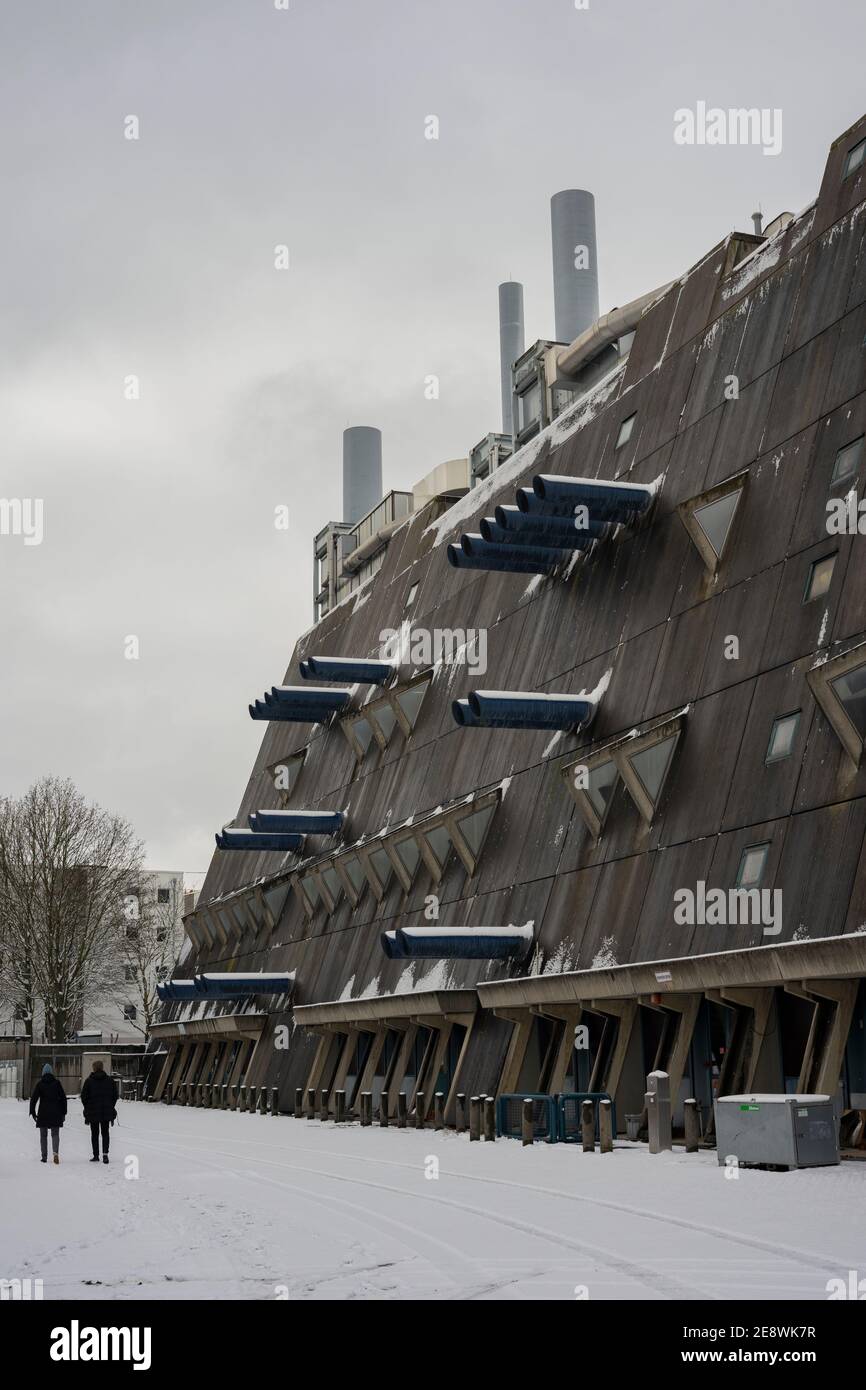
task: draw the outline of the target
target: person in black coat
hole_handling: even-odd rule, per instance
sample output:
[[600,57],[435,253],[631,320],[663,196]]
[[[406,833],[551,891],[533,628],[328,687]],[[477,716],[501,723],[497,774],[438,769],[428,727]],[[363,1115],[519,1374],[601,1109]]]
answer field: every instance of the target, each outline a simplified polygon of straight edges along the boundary
[[113,1078],[105,1072],[102,1060],[94,1060],[91,1074],[84,1082],[81,1092],[81,1100],[84,1112],[84,1121],[90,1125],[93,1155],[91,1162],[99,1161],[99,1140],[101,1132],[102,1146],[102,1159],[104,1164],[108,1164],[109,1138],[109,1127],[116,1119],[116,1102],[118,1098],[117,1086]]
[[34,1088],[30,1100],[29,1112],[40,1132],[41,1162],[47,1163],[47,1145],[49,1128],[51,1132],[54,1164],[59,1164],[59,1147],[60,1129],[64,1122],[67,1110],[67,1100],[62,1084],[53,1074],[50,1064],[46,1063],[43,1068],[41,1077]]

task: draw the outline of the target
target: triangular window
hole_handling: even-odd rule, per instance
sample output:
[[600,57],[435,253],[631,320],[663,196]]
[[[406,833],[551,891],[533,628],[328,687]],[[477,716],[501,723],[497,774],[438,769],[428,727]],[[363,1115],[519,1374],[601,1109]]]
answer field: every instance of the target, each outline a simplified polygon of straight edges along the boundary
[[681,503],[677,509],[681,520],[708,570],[713,575],[717,570],[731,536],[734,521],[748,477],[747,469],[697,497]]

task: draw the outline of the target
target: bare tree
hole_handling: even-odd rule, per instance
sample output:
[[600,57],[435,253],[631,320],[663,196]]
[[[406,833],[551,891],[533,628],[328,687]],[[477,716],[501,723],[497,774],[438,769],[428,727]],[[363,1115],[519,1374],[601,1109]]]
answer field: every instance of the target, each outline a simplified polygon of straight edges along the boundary
[[87,802],[71,782],[47,777],[34,784],[22,798],[0,801],[0,988],[17,1009],[32,1012],[37,1000],[44,1010],[46,1037],[63,1042],[74,1032],[78,1015],[116,979],[124,901],[141,868],[142,848],[127,821]]
[[157,995],[157,984],[169,976],[176,960],[178,927],[182,908],[182,891],[174,880],[170,885],[160,885],[145,873],[142,877],[137,895],[130,902],[122,943],[122,951],[127,992],[131,995],[127,1002],[141,1006],[141,1015],[128,1020],[135,1029],[148,1037],[152,1023],[158,1021],[162,1007]]

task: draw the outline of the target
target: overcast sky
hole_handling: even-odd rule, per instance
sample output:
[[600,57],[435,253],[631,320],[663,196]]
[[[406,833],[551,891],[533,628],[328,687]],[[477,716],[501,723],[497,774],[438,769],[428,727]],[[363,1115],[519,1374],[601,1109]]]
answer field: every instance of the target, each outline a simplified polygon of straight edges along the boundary
[[[684,0],[527,0],[294,0],[286,13],[268,0],[4,0],[0,14],[2,205],[0,221],[0,497],[44,498],[44,543],[0,535],[0,794],[18,794],[43,773],[72,777],[87,797],[129,817],[145,842],[151,868],[204,870],[217,828],[234,815],[263,731],[247,717],[246,703],[283,674],[295,637],[311,623],[311,536],[340,512],[342,428],[354,422],[383,429],[385,487],[408,487],[441,460],[462,455],[499,422],[497,283],[510,275],[524,282],[527,340],[553,336],[548,197],[562,187],[587,187],[596,193],[602,312],[680,274],[733,227],[750,230],[752,209],[797,211],[815,196],[830,142],[863,113],[866,9],[861,0],[728,0],[724,7]],[[673,142],[674,110],[698,103],[782,109],[784,147],[776,158],[755,147],[682,147]],[[290,505],[289,533],[274,530],[274,506]],[[440,400],[425,400],[425,375],[440,376]],[[289,246],[290,269],[274,269],[274,246]],[[140,400],[124,399],[125,378],[139,376]],[[426,116],[439,117],[439,140],[424,139]],[[124,658],[126,636],[139,637],[140,659]],[[123,137],[128,116],[139,118],[139,140]]]

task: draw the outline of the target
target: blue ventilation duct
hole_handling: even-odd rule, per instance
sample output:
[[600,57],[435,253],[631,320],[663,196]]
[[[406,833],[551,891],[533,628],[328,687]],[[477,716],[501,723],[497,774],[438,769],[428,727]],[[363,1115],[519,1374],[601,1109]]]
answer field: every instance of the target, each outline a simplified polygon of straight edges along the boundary
[[335,835],[340,831],[343,825],[344,817],[340,811],[260,810],[249,814],[249,824],[253,832],[259,833]]
[[[502,529],[508,541],[518,534],[535,534],[546,537],[561,538],[563,546],[573,545],[575,536],[581,537],[584,542],[605,537],[613,530],[613,523],[589,520],[586,527],[576,528],[573,515],[553,516],[544,511],[521,510],[519,506],[497,506],[494,513],[496,524]],[[537,502],[534,494],[529,491],[528,496]],[[544,544],[552,543],[545,538]]]
[[480,534],[470,533],[461,536],[460,546],[464,555],[470,559],[478,559],[496,562],[496,567],[506,570],[510,569],[513,561],[522,560],[524,556],[544,566],[544,571],[561,563],[568,557],[564,552],[545,546],[522,545],[516,548],[510,544],[492,544],[484,540]]
[[447,560],[456,569],[520,573],[540,575],[553,573],[564,558],[563,552],[524,546],[488,546],[484,557],[477,553],[470,556],[465,553],[461,545],[451,543],[447,547]]
[[455,721],[460,727],[469,727],[478,726],[481,722],[472,712],[468,699],[459,699],[452,702],[452,714]]
[[317,679],[331,681],[346,681],[355,683],[381,685],[386,683],[393,677],[396,668],[389,662],[364,658],[332,657],[310,657],[300,662],[300,673],[303,679],[308,680]]
[[200,997],[196,988],[194,980],[190,979],[177,979],[157,984],[157,994],[160,1001],[166,1002],[189,1001]]
[[278,704],[272,697],[265,700],[258,700],[249,706],[250,717],[255,720],[261,720],[271,722],[296,722],[313,724],[322,722],[323,716],[320,710],[312,707],[298,705]]
[[578,730],[584,728],[591,722],[596,710],[596,703],[581,696],[562,694],[546,694],[538,692],[474,691],[468,695],[469,707],[478,724],[487,727],[554,730]]
[[273,851],[283,853],[287,851],[300,851],[304,844],[304,836],[300,834],[284,833],[263,833],[241,828],[224,830],[214,836],[217,849],[228,851]]
[[293,989],[294,975],[279,972],[245,973],[236,973],[202,973],[195,977],[196,998],[203,999],[241,998],[254,994],[282,995]]
[[[655,489],[649,486],[555,475],[537,475],[533,480],[533,492],[549,514],[560,515],[573,514],[575,506],[586,506],[592,520],[630,524],[647,512],[655,498]],[[522,493],[522,488],[518,494],[518,506],[523,510]]]
[[383,951],[389,959],[468,959],[485,960],[506,959],[527,953],[533,945],[533,928],[528,925],[523,927],[405,928],[381,933],[380,940]]
[[282,713],[287,708],[298,708],[306,710],[314,710],[319,718],[325,718],[334,713],[345,708],[350,702],[351,694],[348,690],[338,690],[331,687],[299,686],[279,686],[275,685],[264,695],[265,703],[269,706],[276,704]]
[[[487,517],[481,519],[479,526],[481,537],[485,542],[500,545],[532,546],[557,550],[584,550],[592,546],[594,538],[585,530],[580,531],[566,521],[566,527],[556,532],[530,526],[508,530],[501,526],[495,519]],[[563,518],[550,518],[549,520],[560,521],[567,520]]]

